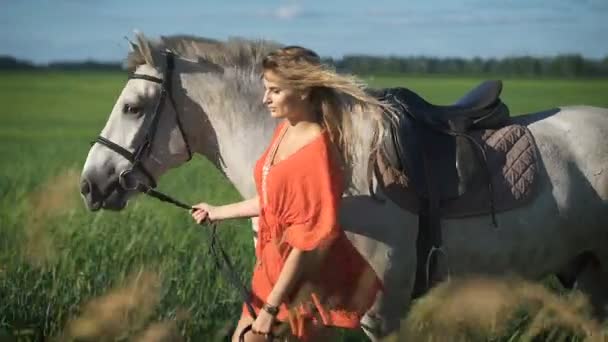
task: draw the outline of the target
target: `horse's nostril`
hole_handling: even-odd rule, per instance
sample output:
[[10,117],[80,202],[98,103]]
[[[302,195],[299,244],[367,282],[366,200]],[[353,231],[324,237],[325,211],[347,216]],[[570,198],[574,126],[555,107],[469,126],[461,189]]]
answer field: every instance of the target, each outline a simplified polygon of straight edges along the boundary
[[91,192],[91,188],[90,183],[86,180],[82,180],[80,186],[80,190],[82,195],[87,195]]

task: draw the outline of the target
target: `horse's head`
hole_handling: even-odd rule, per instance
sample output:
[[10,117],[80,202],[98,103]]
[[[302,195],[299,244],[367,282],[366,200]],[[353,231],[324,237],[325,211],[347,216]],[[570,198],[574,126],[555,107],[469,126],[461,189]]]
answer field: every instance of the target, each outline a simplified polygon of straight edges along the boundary
[[124,208],[129,197],[134,194],[138,184],[154,187],[157,179],[164,171],[183,163],[191,158],[191,152],[178,111],[175,107],[172,88],[177,88],[173,85],[178,79],[174,71],[173,54],[154,49],[143,36],[138,36],[138,44],[132,44],[132,50],[129,60],[132,73],[116,102],[103,129],[89,151],[81,176],[81,193],[89,210],[108,209],[119,210]]

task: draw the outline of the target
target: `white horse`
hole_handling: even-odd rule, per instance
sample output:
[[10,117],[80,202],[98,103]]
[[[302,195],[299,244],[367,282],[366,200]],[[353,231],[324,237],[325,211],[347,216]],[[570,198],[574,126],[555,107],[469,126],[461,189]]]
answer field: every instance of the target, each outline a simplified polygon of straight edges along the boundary
[[[541,161],[539,193],[527,207],[497,214],[499,229],[494,228],[488,217],[442,220],[445,260],[453,275],[476,273],[492,274],[515,273],[527,278],[539,279],[549,274],[568,272],[582,254],[591,259],[577,274],[577,286],[588,294],[599,312],[608,313],[608,201],[608,109],[580,106],[562,108],[516,117],[515,121],[528,127],[535,137]],[[255,195],[252,173],[254,163],[268,143],[276,124],[262,104],[261,59],[278,46],[269,42],[237,40],[223,42],[185,37],[164,38],[159,42],[153,43],[139,35],[128,60],[135,73],[161,78],[165,75],[166,55],[162,52],[168,49],[178,55],[170,82],[174,107],[169,100],[160,108],[158,126],[148,155],[143,158],[142,164],[153,179],[188,160],[188,149],[209,159],[232,183],[245,199]],[[343,198],[340,221],[351,241],[367,259],[384,283],[385,288],[363,320],[372,339],[394,332],[399,327],[400,317],[409,307],[416,266],[417,215],[403,210],[390,201],[379,202],[369,197],[366,171],[372,128],[365,113],[353,113],[358,134],[358,154],[353,172],[354,190]],[[119,97],[100,135],[133,152],[143,142],[161,87],[158,83],[143,79],[129,79]],[[120,172],[133,167],[125,157],[101,144],[95,144],[90,150],[82,173],[81,192],[89,209],[122,209],[133,192],[122,189],[117,184]],[[142,182],[151,183],[151,179],[135,169]]]

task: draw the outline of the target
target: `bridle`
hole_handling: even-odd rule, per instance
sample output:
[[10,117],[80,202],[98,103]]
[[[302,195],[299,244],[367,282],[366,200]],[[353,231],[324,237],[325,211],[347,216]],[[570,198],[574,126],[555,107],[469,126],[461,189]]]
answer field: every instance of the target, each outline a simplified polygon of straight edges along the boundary
[[[140,79],[161,84],[161,93],[152,115],[148,120],[148,129],[141,144],[132,152],[123,147],[100,135],[91,144],[98,143],[121,155],[131,163],[131,168],[122,171],[119,176],[119,184],[125,191],[137,191],[184,209],[191,210],[193,207],[154,189],[157,185],[156,181],[153,176],[143,165],[144,158],[148,157],[152,150],[152,145],[158,126],[161,112],[164,106],[165,100],[168,97],[176,115],[176,121],[186,147],[188,155],[187,161],[192,160],[192,152],[172,94],[172,81],[175,55],[171,52],[166,50],[166,67],[162,79],[152,76],[134,73],[130,74],[129,79]],[[207,221],[203,223],[209,223],[212,229],[209,246],[217,268],[223,271],[226,277],[240,293],[250,315],[255,319],[257,315],[252,305],[250,295],[247,289],[241,282],[228,256],[220,244],[216,232],[216,223]],[[129,176],[136,170],[140,170],[147,178],[150,185],[143,184],[135,178],[133,184],[129,180]],[[244,341],[244,335],[253,329],[251,323],[241,331],[238,341]],[[266,337],[267,341],[273,341],[273,335],[269,333]]]
[[178,111],[172,93],[172,81],[175,55],[172,52],[168,51],[163,54],[166,56],[166,67],[162,79],[152,76],[142,74],[132,73],[128,79],[140,79],[160,84],[161,86],[161,91],[153,113],[150,117],[146,116],[144,125],[148,125],[144,138],[140,145],[132,152],[123,147],[100,135],[92,142],[102,144],[111,150],[119,154],[132,163],[130,168],[122,171],[119,176],[119,184],[125,190],[130,191],[137,190],[138,181],[134,184],[130,183],[128,177],[136,170],[141,171],[149,181],[150,187],[155,188],[157,184],[152,174],[146,168],[143,164],[143,160],[148,157],[152,150],[152,146],[160,119],[160,114],[164,107],[165,99],[168,97],[176,116],[176,121],[186,147],[188,155],[187,161],[191,160],[192,156],[192,152]]

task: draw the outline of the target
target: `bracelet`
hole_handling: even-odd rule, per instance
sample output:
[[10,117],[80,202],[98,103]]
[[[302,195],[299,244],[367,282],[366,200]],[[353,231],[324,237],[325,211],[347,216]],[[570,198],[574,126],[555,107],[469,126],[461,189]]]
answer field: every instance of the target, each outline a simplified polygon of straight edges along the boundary
[[271,315],[276,317],[279,312],[279,308],[278,306],[274,306],[267,303],[265,303],[262,308],[264,310]]

